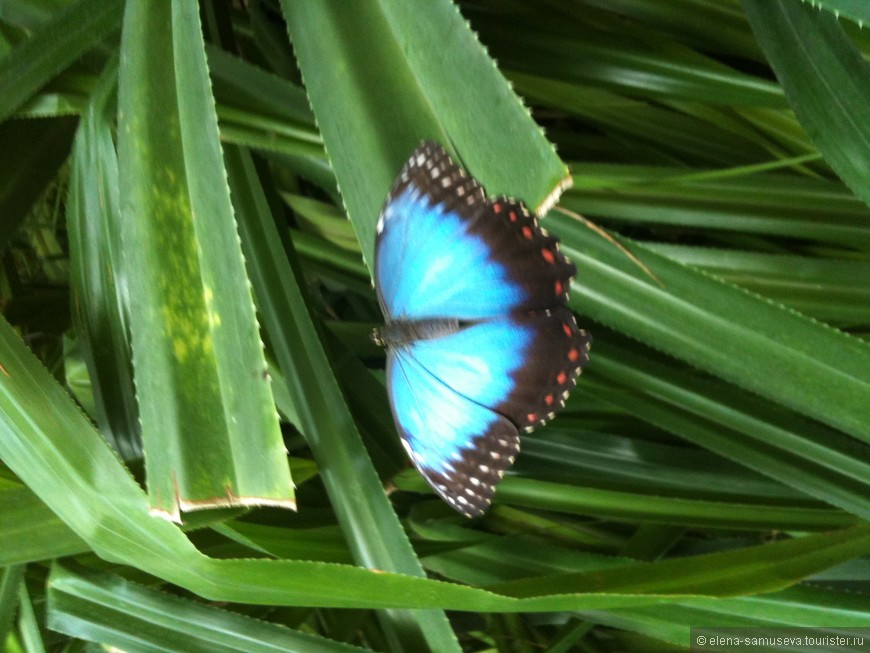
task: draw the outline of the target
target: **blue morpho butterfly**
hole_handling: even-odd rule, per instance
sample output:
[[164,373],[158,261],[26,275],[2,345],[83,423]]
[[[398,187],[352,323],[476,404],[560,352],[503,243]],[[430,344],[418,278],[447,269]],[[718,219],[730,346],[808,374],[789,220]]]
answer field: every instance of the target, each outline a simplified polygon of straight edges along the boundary
[[414,151],[394,183],[378,221],[375,260],[375,285],[386,324],[373,333],[374,342],[387,347],[387,383],[394,419],[413,464],[442,498],[467,517],[482,516],[491,502],[494,489],[519,451],[519,430],[529,430],[545,422],[563,403],[588,357],[591,337],[578,328],[572,314],[565,306],[568,288],[576,269],[558,249],[558,240],[544,233],[523,203],[506,197],[488,199],[479,183],[465,173],[437,143],[424,142]]

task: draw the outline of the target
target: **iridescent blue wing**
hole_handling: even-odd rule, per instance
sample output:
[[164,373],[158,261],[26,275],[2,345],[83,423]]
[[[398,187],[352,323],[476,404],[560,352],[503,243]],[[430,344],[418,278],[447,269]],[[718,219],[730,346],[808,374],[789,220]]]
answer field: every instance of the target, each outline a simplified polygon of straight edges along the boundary
[[495,486],[513,460],[519,448],[518,429],[506,418],[460,395],[424,368],[408,349],[398,349],[388,353],[387,368],[388,386],[394,418],[402,436],[402,441],[414,465],[436,492],[456,510],[470,518],[482,515],[490,503]]
[[564,303],[570,281],[577,269],[559,252],[557,240],[547,235],[522,203],[506,198],[487,199],[481,186],[454,163],[444,149],[436,143],[425,142],[417,148],[403,168],[389,194],[378,223],[375,258],[375,281],[381,306],[389,321],[448,317],[464,320],[486,319],[518,311],[544,310]]
[[433,339],[419,340],[391,351],[388,357],[388,385],[394,417],[413,463],[434,489],[457,510],[471,517],[482,515],[490,503],[494,489],[519,450],[518,429],[530,429],[548,420],[563,403],[588,357],[589,335],[578,329],[570,311],[563,307],[543,312],[506,316],[470,325],[450,335]]

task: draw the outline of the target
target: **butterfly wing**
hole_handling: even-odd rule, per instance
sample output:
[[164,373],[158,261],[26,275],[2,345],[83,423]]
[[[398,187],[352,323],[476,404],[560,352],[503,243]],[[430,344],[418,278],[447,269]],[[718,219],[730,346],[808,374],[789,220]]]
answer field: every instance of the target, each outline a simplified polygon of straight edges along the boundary
[[546,421],[561,406],[588,356],[589,335],[577,328],[572,314],[565,307],[535,314],[506,316],[468,326],[451,335],[418,341],[392,351],[388,359],[388,387],[396,423],[415,466],[438,493],[460,512],[469,516],[481,515],[490,503],[494,488],[519,451],[518,428],[531,428]]
[[468,320],[486,319],[517,311],[545,310],[564,303],[570,281],[577,269],[559,252],[557,240],[547,235],[522,203],[506,198],[487,199],[480,185],[455,164],[443,148],[436,143],[425,142],[417,148],[403,168],[389,194],[378,223],[375,258],[375,279],[381,306],[389,320],[407,320],[446,317]]
[[464,397],[433,375],[416,360],[411,349],[403,348],[389,352],[387,364],[387,379],[393,414],[404,444],[414,465],[436,492],[456,510],[469,517],[481,516],[490,504],[495,487],[507,467],[511,465],[519,448],[518,429],[505,417]]

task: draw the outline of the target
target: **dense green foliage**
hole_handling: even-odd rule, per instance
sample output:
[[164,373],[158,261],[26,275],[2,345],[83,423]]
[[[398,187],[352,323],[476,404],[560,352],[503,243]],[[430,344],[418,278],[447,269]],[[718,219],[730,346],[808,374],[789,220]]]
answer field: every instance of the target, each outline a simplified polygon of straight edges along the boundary
[[[0,0],[0,462],[0,645],[9,651],[435,651],[687,651],[692,626],[870,627],[870,71],[866,6],[844,0],[633,0],[305,1]],[[375,222],[389,185],[408,153],[425,137],[452,147],[492,194],[509,192],[549,215],[542,220],[578,267],[569,305],[595,337],[591,360],[565,410],[548,426],[523,437],[522,453],[484,519],[466,521],[433,495],[408,463],[394,430],[383,384],[383,354],[367,338],[381,318],[370,282]]]

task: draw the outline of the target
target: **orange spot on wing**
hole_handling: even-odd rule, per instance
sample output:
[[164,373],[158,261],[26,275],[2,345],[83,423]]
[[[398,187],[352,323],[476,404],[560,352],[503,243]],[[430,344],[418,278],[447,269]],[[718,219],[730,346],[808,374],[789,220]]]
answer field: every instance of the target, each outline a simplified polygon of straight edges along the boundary
[[553,252],[548,249],[542,249],[541,252],[542,257],[548,262],[546,263],[553,264],[555,261],[555,256]]
[[526,226],[522,228],[523,237],[524,236],[529,241],[532,237],[532,229],[527,226]]
[[562,329],[563,327],[563,331],[566,335],[570,337],[572,334],[572,330],[570,326],[567,322],[563,322]]
[[517,221],[517,216],[515,211],[510,211],[509,213],[509,217],[512,223]]
[[575,362],[578,360],[579,356],[579,352],[576,348],[572,348],[568,353],[568,357],[571,362]]
[[554,396],[551,394],[549,394],[545,396],[545,402],[548,406],[552,406],[554,402]]
[[556,295],[561,295],[563,291],[563,286],[561,281],[560,280],[556,280],[554,286]]
[[563,371],[557,375],[556,379],[558,384],[560,384],[560,385],[565,383],[567,379],[567,374]]

